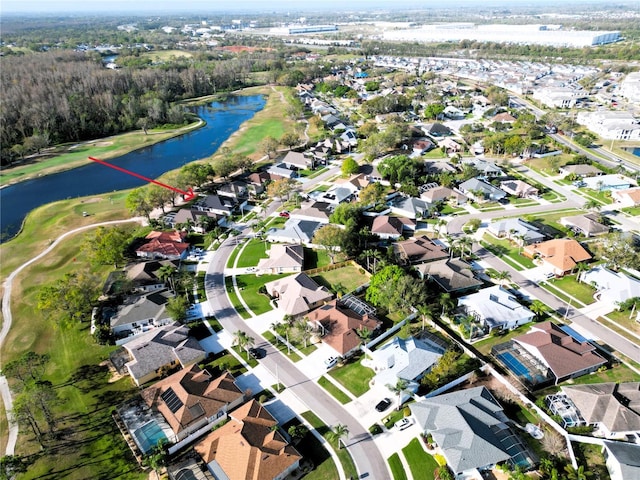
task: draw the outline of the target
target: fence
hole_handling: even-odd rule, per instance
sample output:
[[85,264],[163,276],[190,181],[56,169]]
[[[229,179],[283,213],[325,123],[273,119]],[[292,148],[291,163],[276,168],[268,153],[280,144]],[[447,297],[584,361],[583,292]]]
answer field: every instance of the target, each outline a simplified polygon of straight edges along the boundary
[[446,384],[445,385],[434,390],[425,395],[425,398],[429,398],[440,394],[462,383],[470,378],[476,372],[472,371]]
[[303,271],[308,275],[313,275],[318,273],[330,271],[341,268],[346,266],[351,265],[357,268],[363,268],[351,259],[346,261],[340,262],[317,268]]

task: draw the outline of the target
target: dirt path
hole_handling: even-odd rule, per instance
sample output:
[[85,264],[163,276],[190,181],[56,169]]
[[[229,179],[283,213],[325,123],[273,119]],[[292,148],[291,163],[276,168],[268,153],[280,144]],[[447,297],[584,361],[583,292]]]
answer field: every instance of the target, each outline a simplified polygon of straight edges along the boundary
[[[14,270],[7,278],[4,283],[2,302],[2,310],[3,320],[2,329],[0,329],[0,350],[10,330],[12,324],[11,301],[11,294],[14,279],[27,267],[45,257],[63,241],[70,236],[80,232],[101,226],[115,225],[123,223],[137,222],[141,223],[142,218],[132,218],[132,219],[103,222],[80,227],[62,234],[41,253],[24,263]],[[9,431],[5,453],[5,455],[14,455],[18,434],[18,424],[14,422],[10,414],[12,407],[12,402],[11,393],[6,378],[0,375],[0,395],[2,397],[9,427]]]

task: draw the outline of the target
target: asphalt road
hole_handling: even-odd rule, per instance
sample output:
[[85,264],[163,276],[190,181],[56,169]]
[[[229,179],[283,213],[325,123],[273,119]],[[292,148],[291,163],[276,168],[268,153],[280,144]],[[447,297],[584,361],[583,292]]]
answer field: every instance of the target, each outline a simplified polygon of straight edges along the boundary
[[210,262],[205,279],[205,286],[208,300],[214,312],[216,318],[228,332],[242,330],[256,340],[256,346],[266,349],[266,356],[260,360],[264,367],[275,376],[277,372],[279,380],[330,427],[339,423],[348,427],[349,433],[346,443],[356,465],[360,476],[367,474],[369,479],[386,479],[390,478],[386,462],[369,434],[352,415],[323,389],[311,380],[288,359],[255,331],[248,327],[246,323],[237,313],[228,300],[224,286],[223,272],[228,258],[236,242],[235,238],[229,238],[221,245]]

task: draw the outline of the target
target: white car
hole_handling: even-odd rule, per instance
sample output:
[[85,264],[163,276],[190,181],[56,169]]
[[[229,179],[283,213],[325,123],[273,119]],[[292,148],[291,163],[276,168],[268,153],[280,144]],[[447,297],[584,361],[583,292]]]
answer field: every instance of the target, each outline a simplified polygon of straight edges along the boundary
[[405,417],[395,423],[394,427],[399,430],[403,430],[407,428],[412,425],[413,421],[410,417]]
[[336,365],[338,361],[338,358],[334,356],[327,358],[324,362],[325,365],[327,369],[328,369]]

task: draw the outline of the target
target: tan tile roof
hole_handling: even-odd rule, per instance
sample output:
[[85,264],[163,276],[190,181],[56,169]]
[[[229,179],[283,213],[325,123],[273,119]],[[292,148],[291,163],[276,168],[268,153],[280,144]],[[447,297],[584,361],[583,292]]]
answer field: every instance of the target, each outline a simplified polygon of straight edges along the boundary
[[278,307],[290,315],[299,315],[307,312],[312,308],[321,302],[329,300],[334,296],[327,288],[319,285],[305,273],[299,273],[294,275],[289,276],[264,284],[268,294],[278,298]]
[[147,253],[156,253],[165,256],[180,256],[185,250],[189,248],[189,244],[183,241],[186,237],[186,232],[167,232],[151,231],[145,238],[149,241],[138,248],[137,251]]
[[[227,372],[214,379],[206,370],[201,370],[196,364],[190,368],[181,370],[149,387],[142,391],[141,396],[148,405],[154,407],[162,414],[176,434],[203,418],[215,415],[223,406],[233,403],[243,396],[243,392],[236,386],[234,376]],[[182,402],[182,406],[173,413],[160,396],[171,388],[178,399]]]
[[344,355],[354,349],[360,344],[361,340],[356,332],[364,326],[371,331],[378,329],[383,324],[373,316],[367,315],[361,315],[350,309],[340,305],[335,300],[309,313],[308,317],[310,322],[321,324],[325,332],[322,341],[326,343],[336,350],[340,355]]
[[372,225],[371,232],[375,234],[394,234],[398,235],[402,233],[403,227],[403,222],[397,217],[382,216],[378,216],[374,218]]
[[528,345],[535,348],[556,377],[560,379],[595,366],[603,365],[607,362],[595,352],[595,347],[588,343],[578,341],[551,322],[544,322],[533,327],[529,333],[514,338],[513,341],[521,344]]
[[265,259],[261,259],[258,263],[258,268],[261,269],[288,268],[293,268],[297,267],[302,268],[304,259],[303,247],[301,245],[271,244],[269,251],[269,257]]
[[223,426],[212,432],[196,444],[194,448],[208,464],[215,460],[230,480],[271,480],[299,462],[302,457],[293,446],[289,445],[277,430],[271,428],[278,424],[265,408],[255,400],[251,400],[231,413],[231,420]]
[[555,239],[544,242],[529,245],[524,248],[523,253],[533,258],[537,254],[544,260],[556,268],[564,272],[568,272],[574,268],[578,262],[591,260],[592,256],[576,241],[572,239]]

